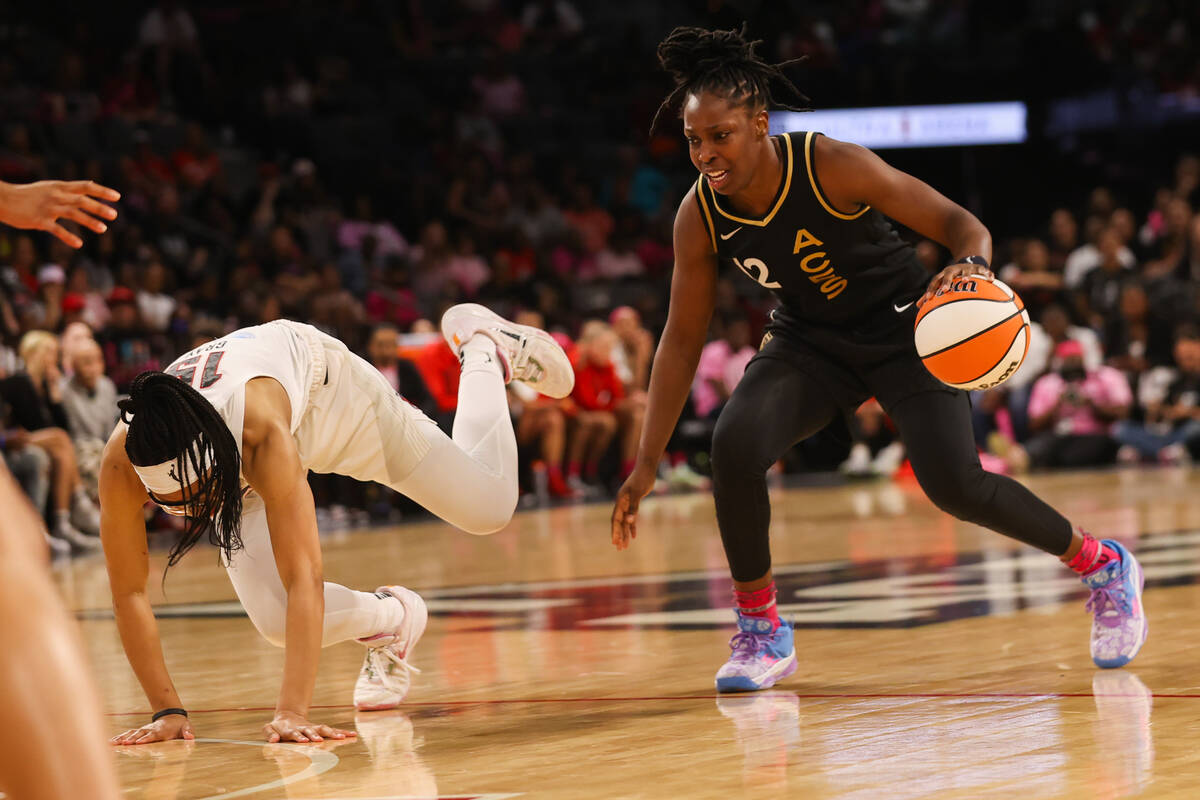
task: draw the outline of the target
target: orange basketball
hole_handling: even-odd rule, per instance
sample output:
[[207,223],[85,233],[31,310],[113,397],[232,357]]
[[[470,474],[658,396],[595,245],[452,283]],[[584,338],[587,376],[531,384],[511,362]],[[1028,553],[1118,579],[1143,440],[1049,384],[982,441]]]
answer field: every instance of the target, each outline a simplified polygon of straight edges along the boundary
[[1000,385],[1017,371],[1027,352],[1029,340],[1029,317],[1022,301],[1011,288],[1000,281],[971,276],[957,280],[950,286],[941,290],[923,305],[916,318],[915,329],[916,349],[928,371],[948,386],[969,390],[989,389]]

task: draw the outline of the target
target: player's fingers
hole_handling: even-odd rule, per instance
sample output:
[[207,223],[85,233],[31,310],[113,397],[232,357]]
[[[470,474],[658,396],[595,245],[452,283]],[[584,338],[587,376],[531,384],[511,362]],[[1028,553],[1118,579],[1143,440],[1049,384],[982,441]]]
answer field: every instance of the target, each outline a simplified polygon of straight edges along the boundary
[[86,213],[109,220],[117,218],[117,210],[110,206],[93,199],[87,196],[83,196],[76,199],[73,204]]
[[74,249],[79,249],[82,245],[82,240],[76,235],[72,233],[56,222],[46,228],[47,231]]
[[317,729],[311,726],[301,728],[303,735],[311,741],[323,741],[323,738]]
[[[97,183],[93,181],[88,180],[86,181],[75,181],[67,183],[65,188],[73,193],[87,195],[114,202],[119,200],[121,196],[119,192],[109,187]],[[110,219],[115,217],[115,211],[113,217],[109,217]]]
[[107,231],[107,225],[102,221],[92,216],[77,208],[69,208],[64,211],[63,216],[88,228],[97,233],[103,233]]

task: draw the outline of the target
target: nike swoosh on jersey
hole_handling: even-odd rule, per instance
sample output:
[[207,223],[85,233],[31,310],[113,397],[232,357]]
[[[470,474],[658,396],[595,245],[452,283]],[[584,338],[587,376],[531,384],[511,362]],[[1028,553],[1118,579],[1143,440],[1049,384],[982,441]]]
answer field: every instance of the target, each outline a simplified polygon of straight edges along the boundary
[[739,226],[739,227],[735,229],[727,234],[720,235],[720,240],[727,240],[737,233],[741,230],[743,226]]
[[913,305],[915,301],[911,301],[903,306],[898,306],[894,304],[894,309],[898,314],[903,312]]

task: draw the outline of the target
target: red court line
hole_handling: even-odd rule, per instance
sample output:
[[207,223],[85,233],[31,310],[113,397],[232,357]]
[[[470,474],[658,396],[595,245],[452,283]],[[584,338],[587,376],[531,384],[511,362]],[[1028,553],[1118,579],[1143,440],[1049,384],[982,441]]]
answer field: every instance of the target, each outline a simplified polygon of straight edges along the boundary
[[[630,702],[705,700],[736,697],[753,697],[753,693],[723,695],[715,694],[668,696],[545,698],[532,698],[405,702],[398,709],[421,707],[525,704]],[[783,690],[774,690],[780,694],[789,694],[801,699],[1002,699],[1029,698],[1057,699],[1066,698],[1090,698],[1098,696],[1091,692],[1068,693],[1058,692],[1000,693],[979,692],[971,693],[796,693]],[[189,714],[204,713],[254,712],[274,711],[275,706],[188,709]],[[1200,699],[1200,694],[1152,693],[1154,699]],[[350,704],[314,705],[311,709],[330,710],[354,709]],[[147,711],[130,712],[107,712],[106,716],[146,716]],[[1129,693],[1103,693],[1100,697],[1146,697],[1146,695]]]

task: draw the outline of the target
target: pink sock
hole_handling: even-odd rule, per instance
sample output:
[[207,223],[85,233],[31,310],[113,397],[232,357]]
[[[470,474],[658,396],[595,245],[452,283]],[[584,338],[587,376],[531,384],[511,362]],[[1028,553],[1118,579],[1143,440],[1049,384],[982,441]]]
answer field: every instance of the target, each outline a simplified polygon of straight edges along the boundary
[[1110,547],[1097,540],[1089,534],[1081,531],[1083,538],[1083,544],[1077,555],[1065,564],[1079,575],[1087,575],[1101,568],[1111,561],[1119,560],[1119,554]]
[[776,587],[773,581],[767,586],[757,591],[749,592],[734,590],[735,602],[737,609],[742,615],[768,619],[772,624],[772,632],[779,627],[780,621],[777,611],[776,598]]

